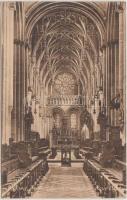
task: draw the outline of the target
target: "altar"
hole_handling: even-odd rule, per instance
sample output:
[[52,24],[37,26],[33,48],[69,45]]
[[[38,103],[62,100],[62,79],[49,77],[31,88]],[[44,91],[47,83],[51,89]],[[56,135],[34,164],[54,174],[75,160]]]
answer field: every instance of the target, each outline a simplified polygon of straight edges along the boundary
[[80,141],[80,135],[78,134],[78,130],[67,129],[63,129],[53,128],[53,129],[50,135],[53,137],[50,138],[53,148],[54,146],[58,148],[56,149],[61,149],[61,145],[66,138],[68,140],[66,141],[71,141],[71,146],[75,146],[79,145]]

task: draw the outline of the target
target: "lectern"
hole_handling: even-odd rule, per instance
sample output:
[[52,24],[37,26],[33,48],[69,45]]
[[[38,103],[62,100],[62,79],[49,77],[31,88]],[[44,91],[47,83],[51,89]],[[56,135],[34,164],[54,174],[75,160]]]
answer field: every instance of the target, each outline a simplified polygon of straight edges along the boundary
[[71,145],[69,141],[65,139],[65,140],[61,147],[61,166],[71,166]]
[[63,146],[61,150],[61,165],[64,166],[71,166],[71,148],[67,146]]

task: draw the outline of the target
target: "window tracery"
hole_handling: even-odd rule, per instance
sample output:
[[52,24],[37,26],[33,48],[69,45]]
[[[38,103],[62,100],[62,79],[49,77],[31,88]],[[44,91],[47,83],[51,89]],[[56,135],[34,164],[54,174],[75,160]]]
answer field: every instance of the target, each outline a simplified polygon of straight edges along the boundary
[[74,94],[75,84],[76,84],[74,79],[72,75],[69,73],[62,73],[64,74],[59,74],[56,79],[55,82],[55,86],[54,84],[55,88],[55,93],[59,94],[60,95],[69,95]]

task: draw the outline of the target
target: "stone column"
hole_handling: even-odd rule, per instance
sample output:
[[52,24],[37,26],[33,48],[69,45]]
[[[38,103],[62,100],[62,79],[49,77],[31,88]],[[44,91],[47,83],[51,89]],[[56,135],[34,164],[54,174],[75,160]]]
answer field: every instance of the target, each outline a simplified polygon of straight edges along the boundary
[[111,100],[115,95],[115,67],[116,69],[115,62],[115,52],[114,48],[115,42],[111,41],[106,44],[106,62],[105,79],[105,103],[107,108],[108,122],[108,123],[113,125],[114,121],[114,111],[110,109],[110,104]]
[[44,120],[44,112],[42,118],[42,123],[41,121],[42,125],[41,128],[42,126],[41,131],[41,138],[44,138],[45,137],[44,132],[45,131],[44,128],[45,121]]
[[15,142],[17,141],[17,122],[18,124],[17,117],[17,112],[16,101],[17,97],[16,86],[17,69],[17,65],[16,61],[17,55],[18,54],[17,50],[17,46],[15,42],[14,43],[14,53],[16,56],[14,56],[14,65],[13,78],[13,82],[14,86],[13,91],[13,108],[12,123],[12,132],[13,136],[12,136]]
[[80,95],[80,80],[78,80],[78,95]]
[[126,47],[125,37],[126,21],[126,17],[124,5],[123,6],[119,11],[119,90],[123,89],[124,87],[124,83],[123,78],[125,81],[125,75],[126,77],[125,70],[125,45]]
[[111,48],[110,44],[107,44],[107,48],[106,46],[107,50],[107,91],[106,95],[108,96],[106,96],[107,100],[107,111],[109,122],[109,124],[111,124],[111,120],[110,109],[111,93]]
[[14,85],[13,94],[14,98],[13,99],[13,106],[12,125],[13,137],[15,141],[19,141],[24,140],[24,123],[25,103],[25,97],[26,81],[25,60],[25,51],[24,32],[24,12],[23,3],[20,2],[16,4],[16,7],[14,21],[14,27],[15,27],[13,35],[14,35],[14,41],[13,39],[14,45],[14,53],[13,58],[14,56],[14,63],[13,84]]
[[14,71],[14,117],[14,129],[13,129],[15,137],[14,139],[17,141],[23,141],[24,139],[24,122],[25,104],[25,68],[25,48],[24,41],[19,40],[15,39],[15,48],[14,46],[15,54]]
[[[126,121],[125,110],[124,108],[126,108],[126,56],[125,52],[126,46],[126,38],[125,40],[126,34],[126,4],[125,2],[121,2],[120,4],[119,13],[119,91],[121,100],[121,104],[120,108],[123,113],[124,116],[122,117],[125,119],[121,119],[124,121],[123,128],[122,128],[120,133],[123,146],[126,142],[126,129],[125,131],[126,124],[125,126]],[[118,115],[118,120],[120,116],[120,112]],[[120,125],[120,122],[119,123]]]
[[2,1],[1,6],[1,15],[2,19],[1,23],[1,42],[3,51],[2,52],[2,57],[1,62],[2,60],[2,65],[1,65],[3,70],[2,73],[2,96],[2,110],[1,115],[2,113],[2,119],[1,123],[2,127],[2,143],[9,143],[9,138],[12,137],[11,131],[11,119],[13,104],[13,50],[14,24],[14,15],[15,5],[16,4],[7,2],[3,3]]
[[104,70],[103,84],[104,98],[104,104],[106,107],[106,112],[107,110],[107,104],[108,106],[107,97],[107,78],[108,80],[107,76],[108,78],[107,69],[107,49],[105,45],[103,45],[102,48],[103,62],[103,69],[104,67],[103,72]]

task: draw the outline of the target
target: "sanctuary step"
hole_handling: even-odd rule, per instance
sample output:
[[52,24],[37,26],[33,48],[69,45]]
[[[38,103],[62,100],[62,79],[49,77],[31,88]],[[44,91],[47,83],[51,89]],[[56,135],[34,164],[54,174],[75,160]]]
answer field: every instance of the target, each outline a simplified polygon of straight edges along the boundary
[[[52,159],[52,157],[51,159],[49,155],[47,161],[50,162],[56,163],[57,162],[61,162],[61,152],[59,151],[57,151],[57,156],[56,154],[55,158]],[[84,158],[80,157],[82,158],[78,159],[75,157],[74,151],[71,151],[71,162],[83,162],[84,160]]]

